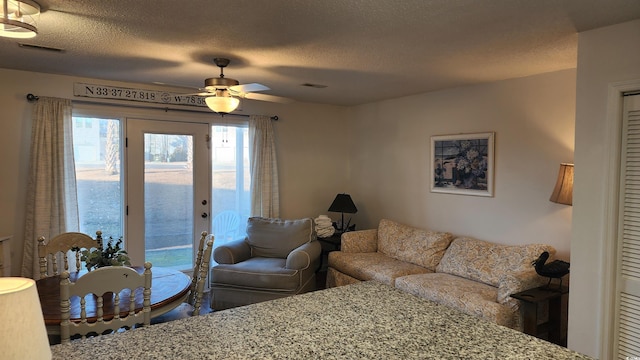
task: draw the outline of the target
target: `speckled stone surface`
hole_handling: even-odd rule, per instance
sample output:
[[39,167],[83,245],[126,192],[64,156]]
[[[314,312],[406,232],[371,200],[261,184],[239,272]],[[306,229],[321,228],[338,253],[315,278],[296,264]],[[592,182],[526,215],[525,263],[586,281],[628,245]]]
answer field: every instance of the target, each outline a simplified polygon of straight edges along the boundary
[[115,334],[73,341],[68,345],[55,345],[51,347],[54,359],[311,359],[559,359],[590,359],[588,357],[517,331],[467,315],[376,282],[364,282],[356,284],[329,289],[165,323]]

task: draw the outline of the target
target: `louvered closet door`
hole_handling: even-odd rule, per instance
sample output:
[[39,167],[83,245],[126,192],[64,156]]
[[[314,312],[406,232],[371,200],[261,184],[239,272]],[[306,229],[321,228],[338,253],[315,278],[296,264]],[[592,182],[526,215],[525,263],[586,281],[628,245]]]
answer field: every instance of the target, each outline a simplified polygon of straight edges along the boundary
[[625,96],[624,109],[624,118],[622,146],[621,187],[621,212],[618,253],[618,268],[616,293],[617,315],[617,335],[615,343],[618,359],[628,359],[640,356],[640,95]]

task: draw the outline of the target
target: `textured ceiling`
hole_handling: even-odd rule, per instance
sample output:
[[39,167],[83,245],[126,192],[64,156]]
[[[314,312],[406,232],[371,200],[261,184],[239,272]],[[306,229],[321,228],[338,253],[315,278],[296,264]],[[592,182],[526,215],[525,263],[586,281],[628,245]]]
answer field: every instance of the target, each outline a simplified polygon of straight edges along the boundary
[[[298,101],[342,105],[353,105],[458,86],[530,75],[576,67],[577,32],[640,18],[640,0],[268,0],[191,0],[187,1],[151,0],[36,0],[43,6],[37,38],[23,40],[0,38],[0,68],[7,68],[150,84],[161,83],[201,88],[205,78],[218,76],[219,72],[211,60],[215,57],[229,57],[232,61],[224,74],[245,83],[259,82],[271,88],[266,94],[288,97]],[[63,53],[19,47],[19,43],[63,49]],[[303,87],[304,83],[327,85],[322,89]]]

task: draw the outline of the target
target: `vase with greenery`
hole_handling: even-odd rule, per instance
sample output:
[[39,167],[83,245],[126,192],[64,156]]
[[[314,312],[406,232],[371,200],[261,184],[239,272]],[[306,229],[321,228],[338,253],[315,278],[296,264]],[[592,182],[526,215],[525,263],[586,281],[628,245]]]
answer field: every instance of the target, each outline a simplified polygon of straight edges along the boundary
[[97,231],[97,237],[98,247],[93,249],[86,249],[81,251],[81,261],[85,262],[86,267],[88,271],[102,267],[109,266],[116,266],[131,265],[129,256],[126,251],[122,247],[123,240],[121,236],[114,244],[114,238],[110,237],[105,248],[103,245],[102,236],[100,231]]

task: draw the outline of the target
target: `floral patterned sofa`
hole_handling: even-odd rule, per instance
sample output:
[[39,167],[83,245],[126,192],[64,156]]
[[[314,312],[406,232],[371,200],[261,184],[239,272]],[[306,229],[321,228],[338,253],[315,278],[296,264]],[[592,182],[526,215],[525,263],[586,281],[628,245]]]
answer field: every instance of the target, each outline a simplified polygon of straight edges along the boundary
[[467,237],[456,237],[446,232],[436,232],[415,228],[389,220],[382,219],[377,229],[349,232],[342,235],[341,250],[329,253],[328,262],[327,287],[341,286],[361,281],[376,280],[410,293],[456,309],[462,312],[515,329],[522,330],[522,321],[519,309],[519,301],[509,296],[514,293],[545,284],[547,279],[537,275],[531,263],[545,250],[555,255],[555,249],[549,245],[538,244],[511,246],[496,244]]

